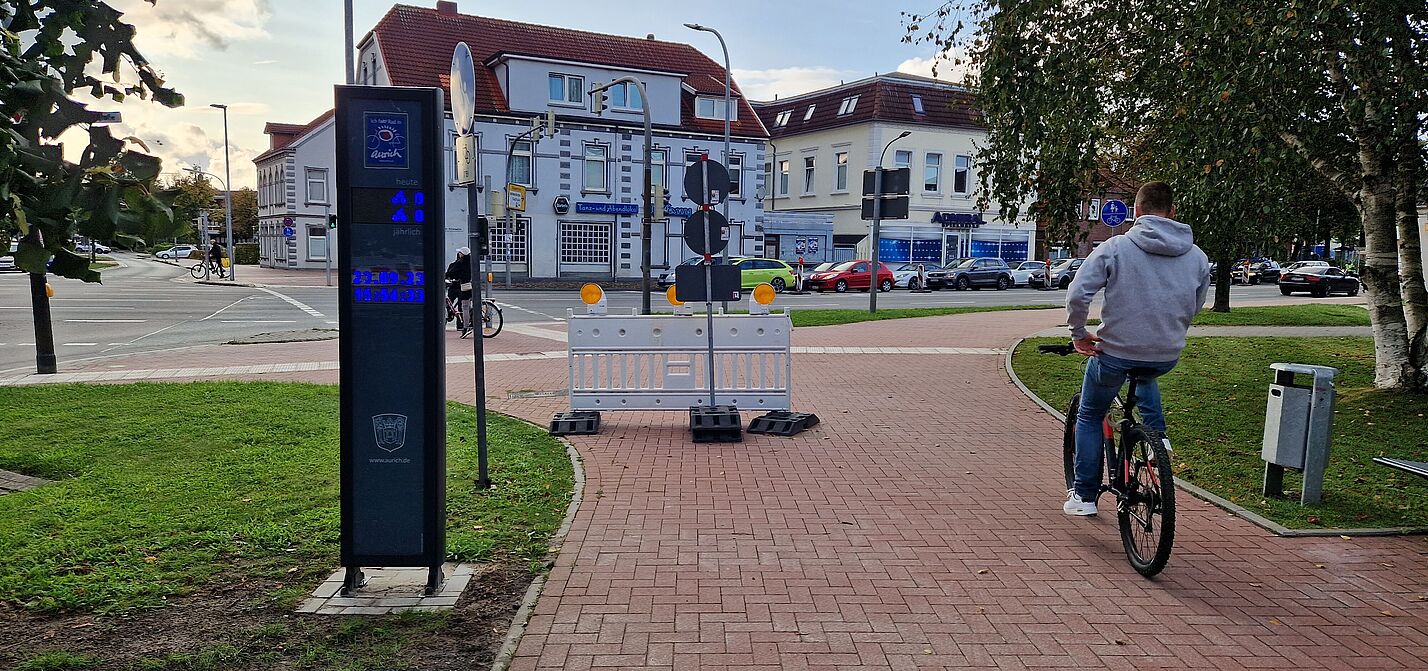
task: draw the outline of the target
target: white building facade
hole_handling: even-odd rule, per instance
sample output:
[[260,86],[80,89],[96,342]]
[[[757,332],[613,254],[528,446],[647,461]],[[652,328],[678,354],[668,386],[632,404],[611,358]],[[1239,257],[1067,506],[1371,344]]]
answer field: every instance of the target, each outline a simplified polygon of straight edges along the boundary
[[[881,221],[879,258],[890,264],[907,261],[943,262],[958,257],[1000,257],[1012,263],[1030,258],[1035,248],[1036,228],[1032,220],[1003,221],[996,213],[977,209],[979,190],[974,157],[977,143],[986,137],[971,95],[960,88],[927,78],[891,73],[781,100],[754,105],[771,134],[768,151],[766,208],[771,213],[823,213],[833,216],[834,261],[869,256],[870,222],[861,218],[863,175],[881,162],[885,168],[911,168],[909,218]],[[782,249],[799,233],[770,233],[765,245]]]
[[[599,116],[591,111],[588,89],[621,76],[634,76],[645,83],[652,116],[652,171],[655,188],[670,191],[664,214],[651,228],[651,267],[657,271],[693,256],[683,244],[683,222],[695,208],[682,197],[685,166],[703,154],[717,161],[723,157],[723,69],[688,45],[645,39],[601,35],[458,14],[453,4],[442,2],[435,10],[397,5],[359,45],[359,84],[448,87],[447,76],[452,49],[458,40],[472,46],[477,62],[478,214],[489,214],[507,179],[527,188],[527,210],[493,220],[490,265],[499,282],[508,268],[513,276],[526,279],[640,278],[644,156],[643,115],[637,87],[612,89],[609,109]],[[318,229],[307,223],[325,215],[327,206],[309,205],[309,181],[335,174],[335,129],[328,116],[259,158],[260,194],[266,175],[274,175],[273,204],[265,209],[260,195],[260,226],[266,235],[281,235],[290,218],[293,237],[263,246],[265,264],[321,268],[321,262],[305,256]],[[729,255],[760,255],[763,251],[761,188],[766,130],[735,88],[730,156]],[[450,184],[455,173],[455,128],[448,114],[446,125],[447,174],[446,242],[449,253],[469,244],[467,188]],[[557,135],[534,142],[517,138],[551,110],[557,114]],[[296,127],[270,124],[270,133],[288,131]]]

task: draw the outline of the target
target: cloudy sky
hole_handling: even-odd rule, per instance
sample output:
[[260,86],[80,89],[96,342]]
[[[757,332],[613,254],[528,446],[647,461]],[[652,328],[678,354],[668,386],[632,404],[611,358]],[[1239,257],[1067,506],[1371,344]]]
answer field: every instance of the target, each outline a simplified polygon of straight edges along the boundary
[[[173,111],[139,101],[95,105],[95,109],[121,109],[126,123],[116,131],[140,138],[165,160],[166,172],[193,165],[223,174],[223,129],[221,112],[207,107],[211,102],[228,104],[234,187],[254,186],[253,157],[268,148],[262,125],[269,121],[305,123],[331,107],[332,85],[343,80],[342,0],[159,0],[155,6],[143,0],[110,0],[138,29],[138,41],[143,53],[187,99],[187,106]],[[685,29],[682,23],[695,22],[718,28],[728,41],[735,79],[751,98],[764,99],[795,94],[895,69],[929,75],[935,54],[931,48],[903,44],[900,10],[925,11],[938,3],[932,0],[908,0],[883,3],[846,0],[719,0],[625,0],[618,2],[579,0],[534,0],[517,4],[459,0],[462,13],[487,13],[501,18],[640,37],[652,32],[662,39],[689,42],[719,60],[723,58],[714,36]],[[355,22],[358,41],[392,5],[391,1],[355,0]],[[435,6],[435,0],[409,0],[408,4]]]

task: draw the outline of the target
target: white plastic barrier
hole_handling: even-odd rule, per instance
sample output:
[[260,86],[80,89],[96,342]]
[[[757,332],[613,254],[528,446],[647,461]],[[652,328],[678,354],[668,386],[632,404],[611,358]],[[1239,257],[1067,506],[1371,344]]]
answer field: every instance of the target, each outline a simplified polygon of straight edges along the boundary
[[[636,315],[576,315],[571,311],[568,320],[570,410],[614,411],[619,410],[681,410],[709,404],[707,361],[708,340],[705,316]],[[719,405],[734,405],[743,410],[789,410],[791,406],[791,318],[786,314],[714,315],[716,400]]]

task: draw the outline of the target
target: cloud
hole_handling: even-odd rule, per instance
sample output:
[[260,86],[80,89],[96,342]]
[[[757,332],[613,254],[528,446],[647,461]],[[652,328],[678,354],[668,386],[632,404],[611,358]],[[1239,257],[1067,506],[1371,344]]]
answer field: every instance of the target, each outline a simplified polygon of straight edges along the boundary
[[151,6],[146,0],[112,0],[111,4],[124,13],[124,19],[137,28],[136,42],[145,56],[194,56],[212,50],[225,50],[234,41],[265,39],[269,36],[266,25],[272,14],[271,0],[184,0],[161,2]]
[[268,59],[266,60],[253,61],[253,65],[267,65],[276,64],[281,62],[275,59]]
[[773,100],[776,96],[787,97],[837,85],[841,82],[859,78],[859,74],[855,71],[841,70],[828,67],[787,67],[758,70],[746,69],[733,69],[732,74],[739,87],[750,100]]
[[[124,122],[110,127],[111,133],[118,138],[135,137],[148,147],[148,153],[161,157],[163,178],[176,176],[189,167],[196,167],[217,174],[221,179],[224,175],[224,140],[221,112],[204,107],[169,109],[143,100],[117,106],[122,113]],[[230,127],[230,155],[233,189],[256,186],[256,172],[252,160],[268,147],[246,145],[247,136]],[[61,136],[67,159],[77,161],[87,143],[87,135],[79,126]],[[113,104],[106,106],[95,105],[95,109],[115,109]]]
[[905,60],[896,68],[898,72],[934,78],[956,84],[963,84],[971,71],[961,54],[961,50],[951,50],[927,58],[916,57]]

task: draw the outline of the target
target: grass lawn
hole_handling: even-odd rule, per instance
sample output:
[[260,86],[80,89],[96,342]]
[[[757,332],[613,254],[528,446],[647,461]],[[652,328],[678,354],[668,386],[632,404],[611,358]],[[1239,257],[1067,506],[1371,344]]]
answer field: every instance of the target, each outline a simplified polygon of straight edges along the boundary
[[1230,313],[1219,313],[1206,310],[1199,313],[1193,321],[1193,325],[1206,326],[1370,326],[1368,311],[1359,305],[1327,304],[1303,304],[1270,306],[1233,307]]
[[[1374,464],[1370,458],[1383,455],[1428,461],[1428,397],[1372,390],[1373,358],[1371,338],[1260,338],[1192,337],[1179,366],[1161,381],[1177,475],[1291,528],[1342,527],[1428,526],[1428,481]],[[1261,495],[1263,467],[1260,457],[1268,385],[1272,380],[1269,363],[1286,362],[1327,365],[1342,369],[1336,380],[1338,394],[1333,438],[1322,506],[1302,507],[1298,504],[1299,475],[1286,473],[1285,490],[1291,497],[1282,501]],[[1080,386],[1082,358],[1038,354],[1036,344],[1064,341],[1059,339],[1026,340],[1014,353],[1013,368],[1027,386],[1054,407],[1064,408]]]
[[[279,651],[279,660],[307,658],[307,668],[325,668],[329,651],[384,640],[372,663],[446,632],[449,625],[478,616],[470,613],[383,618],[364,625],[340,625],[345,618],[288,618],[292,606],[338,565],[338,396],[336,387],[277,383],[197,383],[108,386],[63,385],[0,389],[0,406],[8,409],[0,426],[0,467],[56,481],[35,490],[0,497],[0,603],[0,652],[28,647],[8,645],[12,627],[37,629],[65,618],[99,615],[105,621],[163,622],[181,616],[173,602],[203,613],[213,592],[222,592],[223,612],[246,614],[208,641],[199,636],[174,643],[172,654],[116,661],[105,656],[103,646],[67,651],[63,640],[45,641],[46,656],[99,659],[89,666],[32,659],[27,668],[210,668],[193,655],[212,657],[214,668],[273,668],[276,664],[246,655],[253,650]],[[448,558],[505,567],[515,603],[541,562],[572,494],[573,475],[562,445],[536,427],[498,415],[490,415],[490,451],[495,493],[477,492],[473,410],[453,403],[448,409]]]

